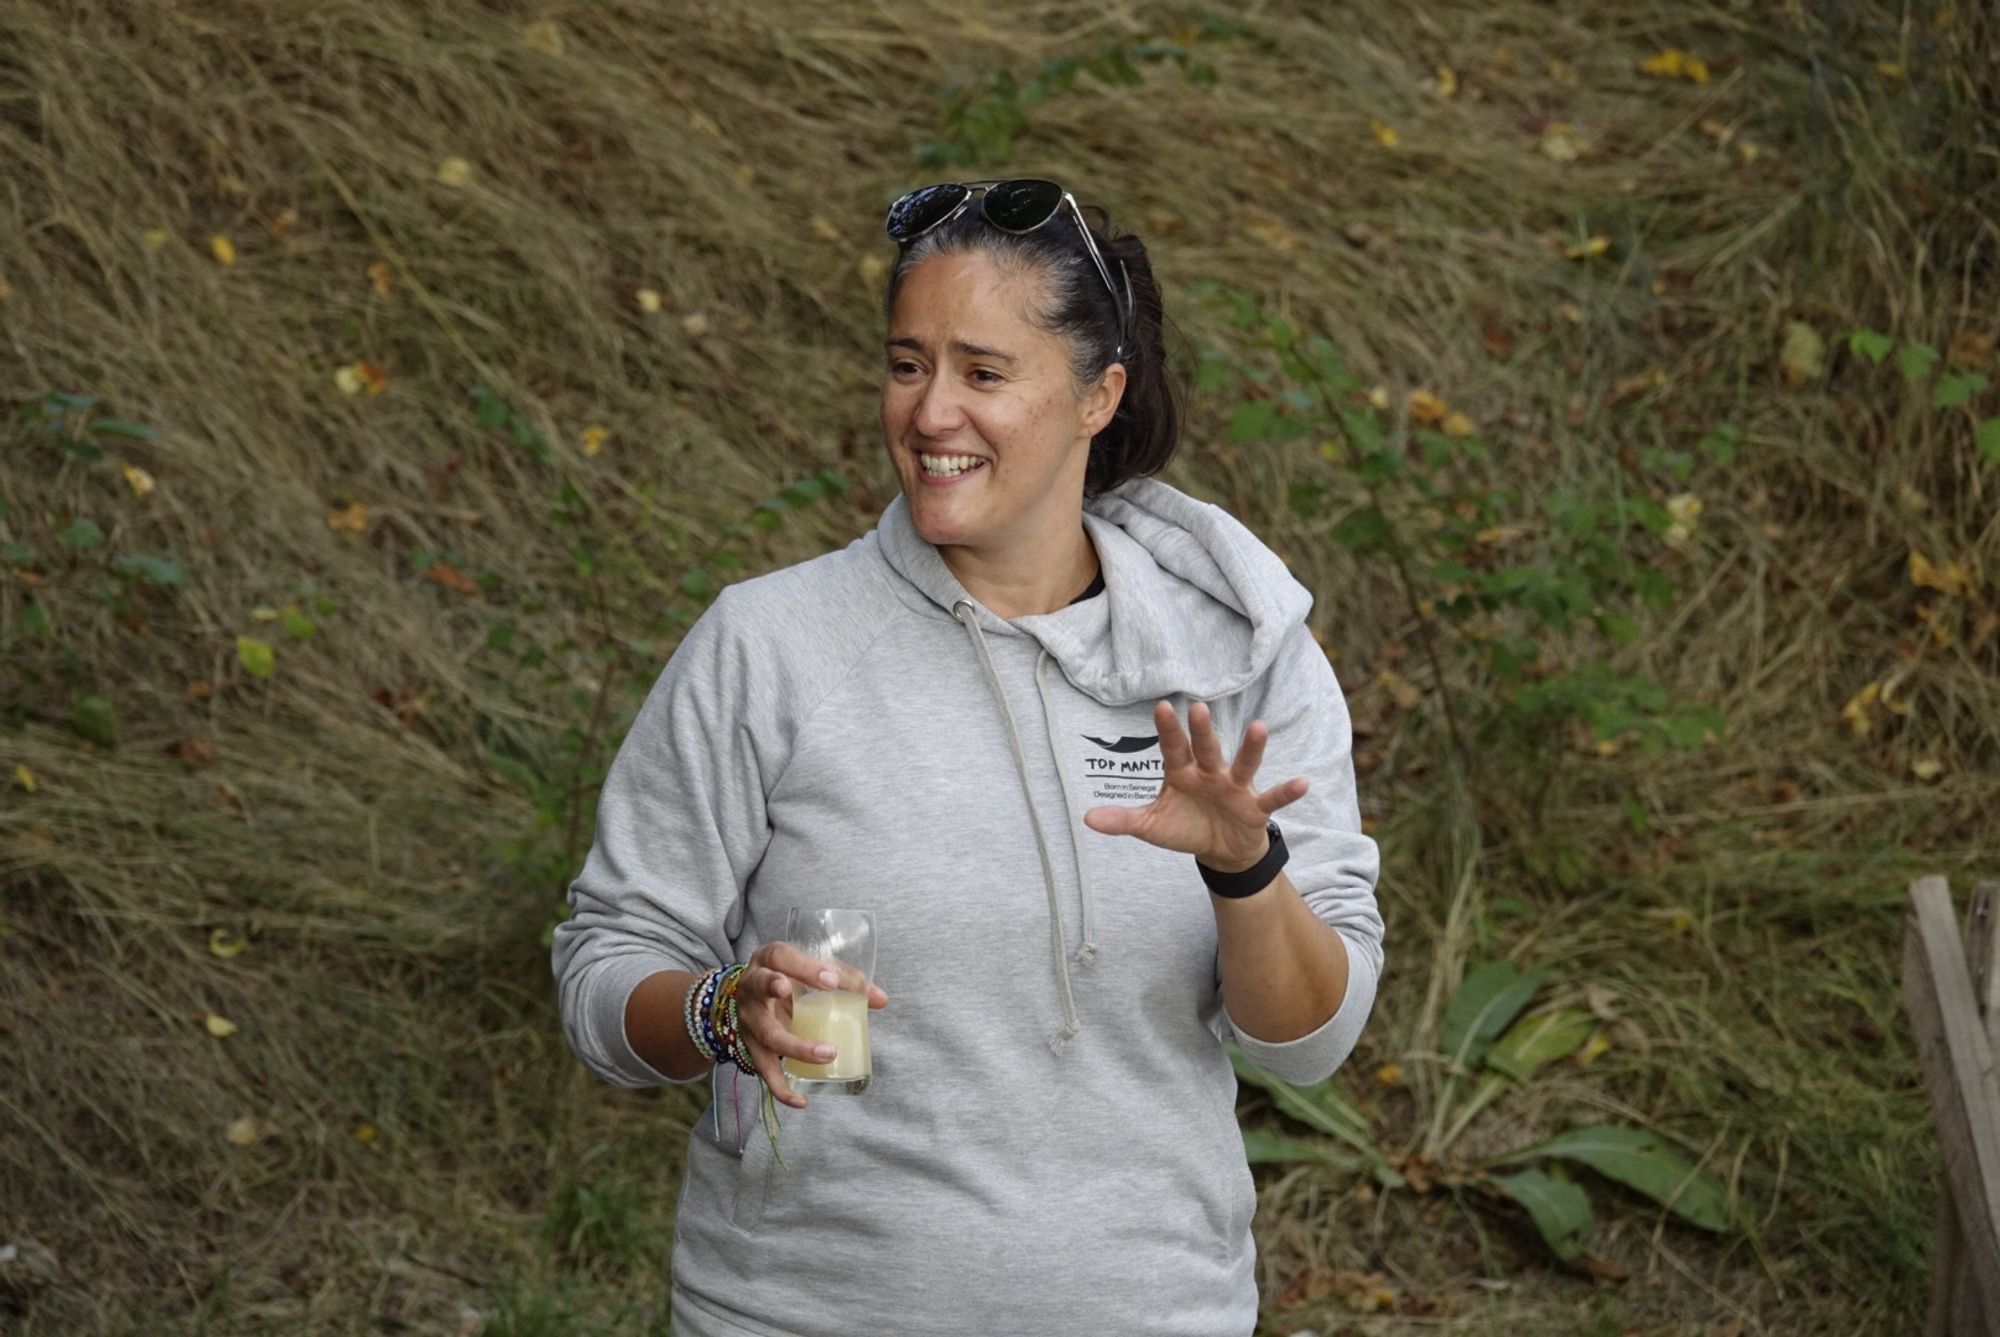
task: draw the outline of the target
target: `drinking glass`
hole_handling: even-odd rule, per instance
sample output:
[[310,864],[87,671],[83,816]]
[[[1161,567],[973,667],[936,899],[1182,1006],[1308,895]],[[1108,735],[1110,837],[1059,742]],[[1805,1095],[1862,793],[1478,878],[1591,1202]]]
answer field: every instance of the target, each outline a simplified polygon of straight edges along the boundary
[[792,1087],[807,1097],[814,1093],[859,1094],[867,1089],[871,1076],[868,993],[875,969],[877,943],[873,913],[857,909],[790,907],[787,914],[783,941],[833,967],[841,978],[834,988],[816,988],[793,978],[794,993],[790,1030],[809,1042],[833,1044],[836,1056],[826,1063],[812,1063],[786,1055],[781,1065]]

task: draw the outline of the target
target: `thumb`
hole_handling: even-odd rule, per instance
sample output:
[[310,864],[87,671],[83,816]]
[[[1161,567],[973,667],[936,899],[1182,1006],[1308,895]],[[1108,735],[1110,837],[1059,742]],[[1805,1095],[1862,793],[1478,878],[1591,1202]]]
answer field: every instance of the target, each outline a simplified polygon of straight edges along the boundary
[[1112,835],[1129,834],[1138,827],[1138,810],[1117,806],[1100,806],[1087,811],[1082,815],[1085,825],[1103,834]]

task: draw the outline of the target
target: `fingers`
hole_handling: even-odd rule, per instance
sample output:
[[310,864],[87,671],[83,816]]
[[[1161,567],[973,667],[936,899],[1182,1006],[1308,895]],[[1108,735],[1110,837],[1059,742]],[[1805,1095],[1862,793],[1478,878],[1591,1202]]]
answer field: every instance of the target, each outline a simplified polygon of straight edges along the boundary
[[1268,728],[1259,720],[1253,720],[1246,729],[1243,741],[1231,766],[1231,776],[1238,783],[1247,787],[1251,784],[1261,763],[1268,738]]
[[1310,785],[1306,777],[1298,777],[1274,787],[1258,797],[1258,805],[1265,814],[1270,815],[1305,796]]
[[752,961],[817,988],[837,987],[839,976],[832,963],[806,953],[788,942],[774,941],[759,947],[752,955]]
[[[1169,700],[1156,703],[1155,713],[1163,759],[1170,768],[1195,764],[1206,771],[1222,771],[1229,765],[1223,755],[1210,707],[1203,701],[1191,702],[1188,712],[1188,732],[1183,732],[1178,715]],[[1261,759],[1261,743],[1251,762]],[[1245,750],[1250,749],[1249,734],[1246,730]],[[1253,722],[1253,730],[1261,722]],[[1254,775],[1254,763],[1250,773]]]

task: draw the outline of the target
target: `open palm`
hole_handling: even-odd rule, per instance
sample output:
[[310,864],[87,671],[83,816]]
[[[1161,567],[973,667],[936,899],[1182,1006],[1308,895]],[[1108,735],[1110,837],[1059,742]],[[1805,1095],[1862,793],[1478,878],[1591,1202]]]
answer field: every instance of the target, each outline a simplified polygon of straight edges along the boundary
[[1092,829],[1109,835],[1128,834],[1165,848],[1193,854],[1209,865],[1224,870],[1252,865],[1267,849],[1266,826],[1272,813],[1304,796],[1310,782],[1297,776],[1259,794],[1252,784],[1269,738],[1261,719],[1250,721],[1233,762],[1224,758],[1208,705],[1198,701],[1189,706],[1189,731],[1184,733],[1171,701],[1159,701],[1154,708],[1165,774],[1155,800],[1142,807],[1102,806],[1088,809],[1082,819]]

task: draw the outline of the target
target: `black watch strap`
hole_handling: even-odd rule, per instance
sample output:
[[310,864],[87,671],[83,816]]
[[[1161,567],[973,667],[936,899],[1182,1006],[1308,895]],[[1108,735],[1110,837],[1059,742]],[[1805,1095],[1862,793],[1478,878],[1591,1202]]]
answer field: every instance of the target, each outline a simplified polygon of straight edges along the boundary
[[1268,824],[1269,848],[1264,857],[1250,868],[1237,872],[1224,872],[1213,869],[1196,860],[1198,870],[1210,892],[1221,897],[1234,899],[1250,896],[1271,885],[1287,861],[1288,853],[1278,824],[1272,819]]

